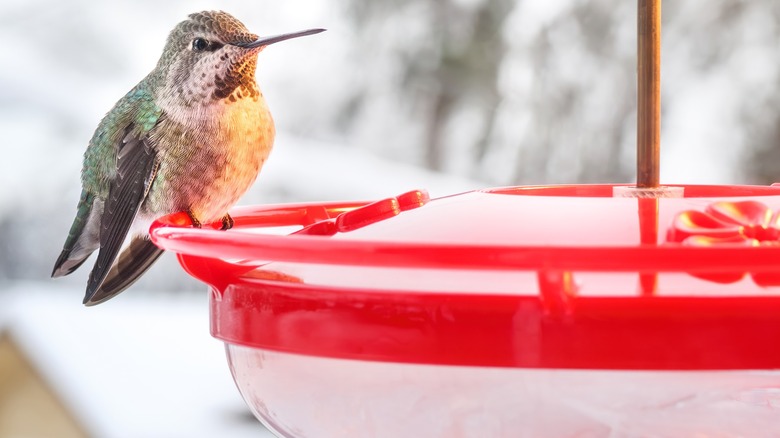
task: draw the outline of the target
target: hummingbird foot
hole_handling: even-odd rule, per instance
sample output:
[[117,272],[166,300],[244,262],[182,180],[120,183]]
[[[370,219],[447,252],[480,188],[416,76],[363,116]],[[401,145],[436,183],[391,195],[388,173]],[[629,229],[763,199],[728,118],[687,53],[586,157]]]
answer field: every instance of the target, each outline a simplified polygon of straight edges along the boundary
[[193,212],[189,209],[186,212],[194,228],[201,228],[202,226],[201,222],[194,216]]
[[233,228],[234,224],[234,219],[227,213],[221,218],[222,226],[221,230],[227,230]]

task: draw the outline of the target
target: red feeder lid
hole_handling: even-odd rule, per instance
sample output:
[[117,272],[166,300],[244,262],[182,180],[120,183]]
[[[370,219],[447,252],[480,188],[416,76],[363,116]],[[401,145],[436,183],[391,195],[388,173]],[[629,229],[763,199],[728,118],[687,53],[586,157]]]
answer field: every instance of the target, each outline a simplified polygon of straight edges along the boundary
[[[780,368],[780,257],[780,188],[759,186],[678,186],[684,197],[643,199],[614,197],[612,184],[489,189],[430,200],[423,190],[375,202],[273,205],[239,208],[231,212],[237,227],[228,231],[188,228],[180,215],[170,215],[152,225],[152,239],[162,248],[179,253],[180,263],[191,275],[213,286],[211,334],[225,342],[300,354],[379,361],[480,366],[603,369],[771,369]],[[301,226],[300,231],[284,236],[258,233],[258,227]]]

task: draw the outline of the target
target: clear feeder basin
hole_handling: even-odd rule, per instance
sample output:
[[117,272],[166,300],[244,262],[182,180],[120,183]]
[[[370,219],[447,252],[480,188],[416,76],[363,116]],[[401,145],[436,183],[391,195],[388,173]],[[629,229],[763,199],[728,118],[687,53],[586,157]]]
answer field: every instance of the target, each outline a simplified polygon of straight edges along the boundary
[[[185,271],[211,286],[211,334],[226,343],[229,365],[240,392],[257,417],[281,437],[593,437],[780,436],[780,186],[672,186],[650,191],[609,184],[485,189],[431,200],[423,190],[378,201],[244,207],[231,211],[236,225],[231,231],[191,228],[184,214],[171,215],[153,224],[151,237],[162,248],[176,252]],[[278,227],[298,227],[289,235],[271,234]]]

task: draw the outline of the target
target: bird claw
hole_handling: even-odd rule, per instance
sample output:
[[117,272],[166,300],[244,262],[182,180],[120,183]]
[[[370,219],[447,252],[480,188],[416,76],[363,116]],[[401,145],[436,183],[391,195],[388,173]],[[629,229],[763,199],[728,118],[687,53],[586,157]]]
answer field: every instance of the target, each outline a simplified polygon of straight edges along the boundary
[[[226,213],[221,219],[221,230],[226,230],[231,229],[234,225],[234,219],[230,215]],[[202,224],[195,216],[191,210],[187,210],[186,212],[191,222],[193,228],[202,228]]]
[[221,218],[222,226],[221,230],[227,230],[233,228],[234,224],[234,219],[227,213]]
[[194,228],[201,228],[202,226],[201,222],[195,217],[191,210],[187,210],[187,214]]

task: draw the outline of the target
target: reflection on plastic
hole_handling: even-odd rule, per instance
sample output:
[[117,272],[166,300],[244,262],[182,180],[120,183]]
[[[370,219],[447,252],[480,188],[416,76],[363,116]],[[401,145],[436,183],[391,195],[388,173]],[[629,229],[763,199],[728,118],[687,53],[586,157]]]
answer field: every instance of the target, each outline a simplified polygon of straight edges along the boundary
[[[774,212],[764,204],[757,201],[750,200],[746,201],[732,202],[723,201],[710,204],[703,211],[689,210],[679,213],[669,229],[667,239],[671,242],[678,242],[690,247],[755,247],[780,245],[780,212]],[[694,274],[701,278],[723,283],[737,282],[745,276],[748,272],[724,272],[707,274]],[[761,286],[780,286],[780,271],[776,272],[759,272],[750,274],[754,281]]]

